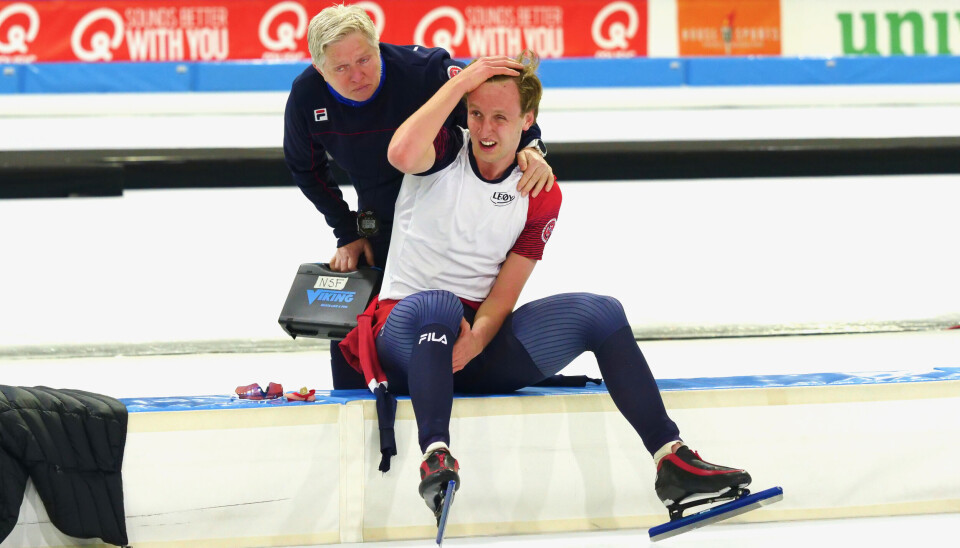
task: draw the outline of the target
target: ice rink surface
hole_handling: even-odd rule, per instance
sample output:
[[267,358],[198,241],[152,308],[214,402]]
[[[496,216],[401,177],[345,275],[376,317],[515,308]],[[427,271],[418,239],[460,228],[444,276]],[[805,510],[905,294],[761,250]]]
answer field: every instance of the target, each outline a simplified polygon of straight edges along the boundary
[[[627,530],[500,537],[450,538],[444,540],[443,546],[455,547],[540,548],[622,548],[642,546],[656,546],[666,548],[804,548],[816,547],[833,548],[857,546],[879,548],[917,546],[948,547],[957,545],[956,532],[960,522],[960,513],[934,515],[746,524],[717,524],[654,543],[649,541],[646,530]],[[405,548],[437,546],[433,541],[405,541],[385,543],[350,543],[338,545],[342,547],[383,546]]]
[[[328,260],[334,242],[322,219],[295,187],[262,189],[129,191],[119,198],[0,201],[0,376],[4,384],[85,389],[121,398],[229,393],[239,384],[280,382],[288,389],[331,387],[325,346],[286,338],[275,321],[299,263]],[[563,291],[590,291],[618,296],[638,333],[672,327],[739,325],[762,326],[880,326],[931,320],[949,324],[960,315],[955,205],[960,203],[960,176],[925,176],[565,183],[564,203],[557,229],[521,301]],[[953,86],[895,87],[873,90],[810,89],[781,94],[752,90],[673,95],[656,92],[558,93],[540,117],[547,141],[650,140],[957,136],[958,94]],[[283,94],[235,95],[228,100],[213,95],[184,100],[174,97],[25,97],[0,100],[0,150],[278,146],[281,137]],[[835,335],[640,341],[657,378],[848,371],[921,371],[960,364],[960,329]],[[676,547],[957,546],[960,514],[711,526],[657,544]],[[643,546],[649,543],[645,529],[527,536],[446,539],[447,546]],[[597,374],[592,355],[579,358],[566,372]],[[431,546],[430,540],[372,545]],[[850,466],[871,453],[867,446],[850,457]],[[805,466],[783,454],[783,467]],[[956,456],[942,455],[946,467]]]

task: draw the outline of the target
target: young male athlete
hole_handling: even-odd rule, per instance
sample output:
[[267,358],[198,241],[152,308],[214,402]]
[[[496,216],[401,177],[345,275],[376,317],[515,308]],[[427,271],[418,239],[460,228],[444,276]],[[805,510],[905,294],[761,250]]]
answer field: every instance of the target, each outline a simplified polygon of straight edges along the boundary
[[[395,129],[462,68],[462,63],[452,60],[444,49],[381,43],[373,23],[363,9],[357,6],[334,5],[323,10],[311,20],[308,31],[308,42],[313,64],[295,79],[286,104],[284,134],[284,157],[297,185],[323,215],[337,238],[337,249],[329,263],[334,271],[352,271],[363,261],[372,266],[383,266],[387,257],[395,204],[403,174],[387,162],[387,147]],[[524,176],[517,184],[518,190],[537,196],[542,189],[550,191],[554,178],[542,155],[539,128],[533,125],[522,138],[524,148],[514,152]],[[331,353],[334,388],[364,388],[363,380],[341,359],[337,345],[332,344]],[[358,196],[358,215],[346,202],[331,173],[327,157],[328,153],[349,176]],[[452,111],[464,125],[463,110]]]
[[[535,123],[542,87],[535,73],[537,58],[527,51],[517,59],[480,59],[447,83],[396,131],[387,154],[392,164],[406,173],[396,206],[392,240],[379,301],[368,309],[360,325],[343,343],[344,355],[365,373],[372,388],[386,381],[390,392],[411,395],[423,458],[419,491],[435,515],[440,511],[441,490],[451,479],[459,487],[458,463],[451,454],[449,425],[453,392],[492,393],[512,391],[538,382],[558,372],[584,351],[593,351],[614,403],[638,433],[658,467],[656,491],[668,508],[695,497],[746,487],[752,479],[746,471],[708,464],[682,443],[677,426],[667,415],[657,386],[619,302],[614,298],[585,293],[562,294],[540,299],[512,311],[552,232],[562,200],[559,185],[548,193],[524,196],[515,190],[519,176],[514,153],[523,131]],[[463,99],[467,109],[467,130],[452,126],[445,120]]]

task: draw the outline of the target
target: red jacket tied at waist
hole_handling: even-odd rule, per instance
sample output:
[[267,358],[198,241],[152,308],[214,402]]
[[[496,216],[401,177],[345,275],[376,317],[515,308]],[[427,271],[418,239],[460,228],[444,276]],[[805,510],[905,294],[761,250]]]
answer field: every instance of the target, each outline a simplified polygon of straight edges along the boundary
[[363,374],[368,387],[373,392],[379,384],[386,384],[387,380],[379,361],[376,348],[375,338],[384,324],[392,309],[400,301],[392,300],[380,300],[376,295],[362,314],[357,316],[358,324],[339,345],[345,359],[355,370]]

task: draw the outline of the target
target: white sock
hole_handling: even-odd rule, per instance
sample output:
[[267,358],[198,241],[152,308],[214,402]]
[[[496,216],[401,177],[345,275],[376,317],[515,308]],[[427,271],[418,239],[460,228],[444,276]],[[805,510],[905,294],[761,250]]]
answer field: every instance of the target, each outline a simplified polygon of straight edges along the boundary
[[422,458],[423,461],[426,461],[429,456],[434,452],[439,449],[445,449],[449,451],[447,444],[441,441],[437,441],[430,444],[427,448]]
[[668,443],[664,445],[655,453],[653,458],[655,465],[659,465],[660,461],[666,456],[672,453],[672,446],[677,443],[681,443],[681,446],[686,444],[679,440],[675,440]]

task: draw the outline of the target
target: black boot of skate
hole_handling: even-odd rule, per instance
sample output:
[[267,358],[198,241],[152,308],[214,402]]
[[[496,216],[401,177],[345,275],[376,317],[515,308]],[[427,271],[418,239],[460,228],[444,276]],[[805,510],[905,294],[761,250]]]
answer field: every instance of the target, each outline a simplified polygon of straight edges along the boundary
[[746,471],[707,463],[700,458],[699,454],[682,445],[675,453],[667,455],[659,462],[655,488],[658,496],[668,509],[671,520],[681,519],[684,510],[697,506],[738,498],[749,493],[745,488],[751,483],[751,477]]
[[440,448],[431,452],[421,464],[420,469],[421,481],[419,485],[419,492],[439,522],[443,506],[444,493],[450,480],[455,481],[455,490],[459,489],[460,483],[459,472],[459,465],[456,459],[452,456],[447,448]]

